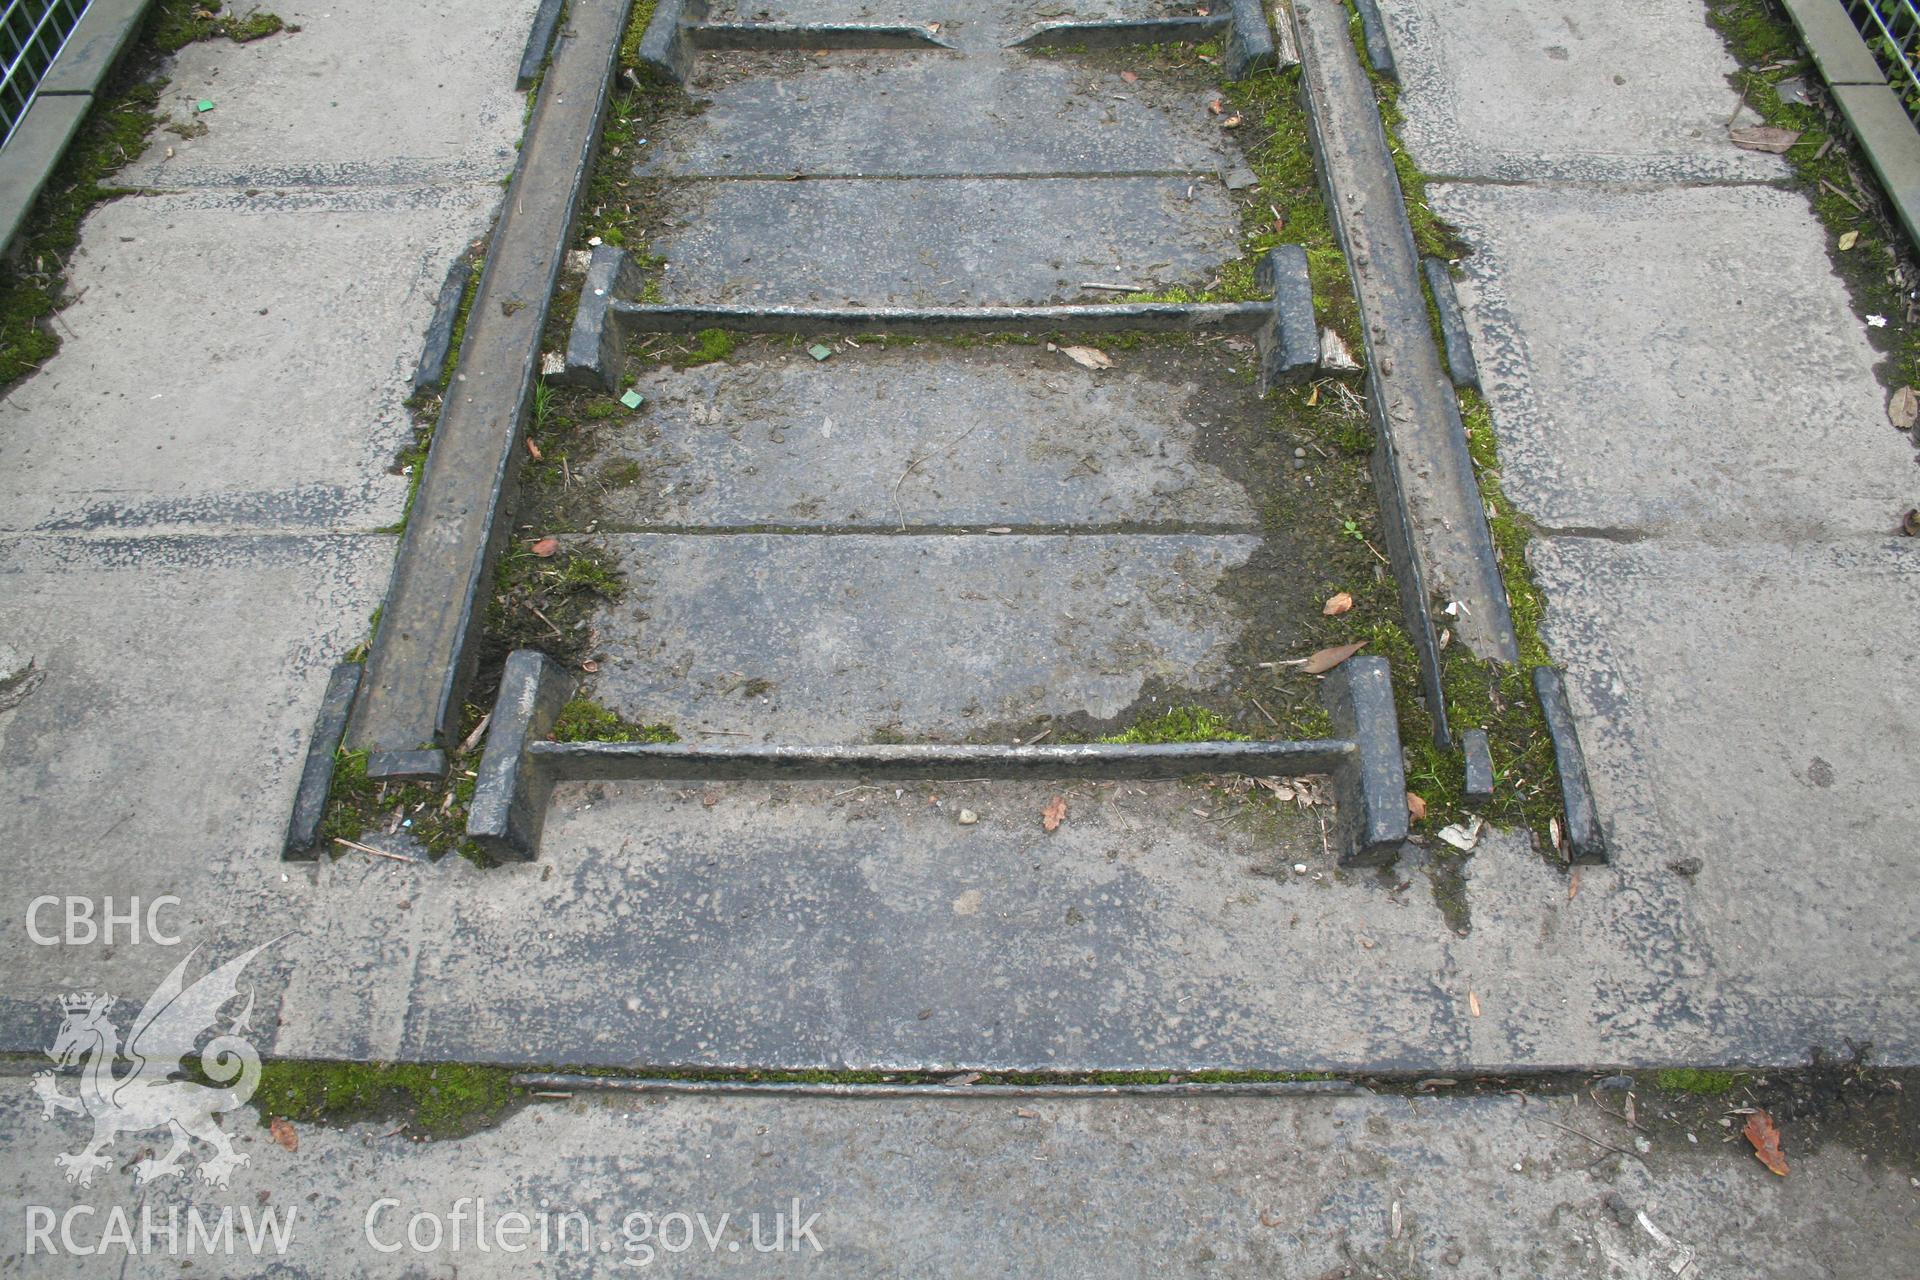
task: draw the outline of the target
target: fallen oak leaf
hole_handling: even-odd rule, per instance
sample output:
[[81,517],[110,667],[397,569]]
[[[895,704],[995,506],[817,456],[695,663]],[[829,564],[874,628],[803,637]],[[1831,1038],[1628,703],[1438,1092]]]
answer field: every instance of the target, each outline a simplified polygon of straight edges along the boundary
[[1351,594],[1343,591],[1334,595],[1327,600],[1323,608],[1323,616],[1339,616],[1351,610],[1354,606],[1354,600]]
[[1303,665],[1303,672],[1310,675],[1322,674],[1337,667],[1351,657],[1367,644],[1366,640],[1362,640],[1343,645],[1321,649],[1310,656]]
[[1423,797],[1409,790],[1406,794],[1409,816],[1414,821],[1419,821],[1425,819],[1427,812],[1427,804]]
[[1125,82],[1131,84],[1137,82],[1139,78],[1136,72],[1128,70],[1123,70],[1120,74],[1120,78]]
[[1729,131],[1729,140],[1737,147],[1748,150],[1773,154],[1784,154],[1796,144],[1801,136],[1800,132],[1772,126],[1753,126]]
[[1044,830],[1050,833],[1056,831],[1067,816],[1068,808],[1065,798],[1059,795],[1054,795],[1043,809],[1042,820]]
[[1890,398],[1887,411],[1890,422],[1900,430],[1910,430],[1920,418],[1920,394],[1911,386],[1902,386],[1896,390]]
[[535,541],[530,548],[533,555],[540,558],[549,558],[556,554],[560,548],[559,540],[551,535]]
[[1749,1116],[1742,1132],[1755,1149],[1755,1156],[1774,1174],[1785,1177],[1788,1173],[1788,1167],[1780,1147],[1780,1134],[1777,1126],[1764,1109],[1755,1109]]
[[298,1133],[285,1117],[274,1117],[269,1124],[270,1134],[275,1142],[290,1153],[297,1151],[299,1144]]
[[1105,352],[1093,347],[1085,346],[1067,346],[1059,348],[1059,352],[1083,367],[1096,371],[1113,367],[1114,362]]

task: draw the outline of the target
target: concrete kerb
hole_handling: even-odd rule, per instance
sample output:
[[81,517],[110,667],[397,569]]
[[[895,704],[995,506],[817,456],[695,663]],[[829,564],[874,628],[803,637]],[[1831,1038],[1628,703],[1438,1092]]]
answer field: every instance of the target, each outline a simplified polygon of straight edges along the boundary
[[1400,590],[1404,622],[1415,644],[1438,746],[1451,747],[1434,615],[1435,597],[1464,604],[1463,619],[1454,629],[1479,658],[1518,663],[1518,641],[1454,387],[1433,336],[1417,248],[1372,88],[1349,38],[1344,7],[1321,2],[1294,13],[1309,122],[1327,202],[1349,263],[1366,330],[1369,409],[1377,439],[1373,462],[1374,483],[1382,501],[1387,550]]
[[508,655],[492,715],[486,746],[478,769],[467,829],[468,836],[495,858],[505,861],[529,861],[536,852],[554,776],[529,750],[532,743],[547,738],[574,689],[575,682],[561,667],[536,650],[517,650]]
[[1574,863],[1604,863],[1608,853],[1562,673],[1552,666],[1534,667],[1530,675],[1548,727],[1560,778],[1568,851]]
[[629,254],[613,245],[594,245],[568,340],[562,372],[551,380],[561,384],[593,388],[610,393],[617,390],[624,371],[625,332],[613,307],[619,296],[636,292],[641,286],[638,270]]
[[1273,35],[1266,16],[1263,0],[1231,0],[1232,29],[1223,61],[1223,69],[1229,79],[1241,80],[1256,72],[1275,68],[1278,60]]
[[516,88],[523,91],[532,87],[543,69],[559,23],[565,0],[541,0],[533,19],[516,78]]
[[956,47],[922,26],[905,23],[870,23],[700,22],[687,26],[684,39],[701,51],[809,51],[819,49],[860,50],[917,49],[952,49]]
[[463,253],[453,263],[436,300],[412,383],[414,394],[430,392],[439,387],[445,374],[461,304],[473,272],[473,264],[468,255]]
[[1227,12],[1209,15],[1137,20],[1073,21],[1044,22],[1024,36],[1007,44],[1009,48],[1042,49],[1082,47],[1087,48],[1111,48],[1150,44],[1200,43],[1231,31],[1235,17]]
[[685,85],[691,73],[696,46],[686,33],[690,25],[704,18],[707,11],[707,0],[660,0],[644,31],[637,53],[637,60],[657,76],[677,84]]
[[1429,257],[1423,260],[1423,270],[1438,314],[1447,365],[1455,387],[1478,389],[1479,379],[1470,339],[1448,264],[1437,258]]
[[1376,0],[1353,0],[1360,20],[1369,62],[1375,72],[1397,80],[1397,70],[1387,33],[1387,29]]
[[772,745],[710,746],[632,742],[554,742],[547,739],[575,685],[572,677],[538,651],[519,650],[509,654],[476,782],[467,831],[469,836],[501,861],[534,859],[552,787],[557,781],[788,781],[849,777],[886,781],[1065,778],[1168,780],[1204,774],[1264,776],[1332,775],[1338,804],[1335,837],[1344,865],[1389,863],[1409,834],[1404,769],[1388,664],[1380,658],[1351,658],[1324,678],[1320,692],[1340,737],[1305,741],[1263,740],[1147,744],[1103,743],[1024,746],[893,744],[805,747]]
[[359,663],[341,663],[331,671],[299,781],[291,819],[283,847],[284,860],[312,860],[318,857],[322,826],[340,747],[363,669]]
[[542,330],[605,110],[628,6],[624,3],[585,10],[561,33],[475,296],[467,341],[450,386],[402,545],[349,728],[349,744],[368,751],[368,776],[381,780],[445,776],[445,745],[476,655],[472,642],[495,558],[509,526],[498,510],[524,454],[517,441],[530,406]]

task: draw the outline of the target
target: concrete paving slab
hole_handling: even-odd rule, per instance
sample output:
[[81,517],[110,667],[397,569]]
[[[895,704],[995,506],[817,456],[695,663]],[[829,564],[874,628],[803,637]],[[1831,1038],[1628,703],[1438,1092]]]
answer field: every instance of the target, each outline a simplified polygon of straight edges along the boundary
[[1213,175],[1243,162],[1206,104],[1218,95],[1157,85],[1151,74],[1130,85],[1115,71],[1022,56],[849,53],[831,57],[730,58],[726,80],[704,94],[708,108],[655,142],[639,172],[697,176],[888,175],[935,176],[1166,173]]
[[664,302],[854,305],[977,305],[1041,303],[1085,298],[1081,282],[1135,282],[1151,288],[1207,284],[1216,268],[1236,256],[1237,219],[1219,178],[1109,178],[780,182],[734,181],[675,185],[668,193],[669,225],[653,237],[652,250],[669,260],[659,279]]
[[1276,478],[1247,475],[1246,459],[1268,416],[1227,369],[1248,370],[1254,357],[1250,338],[1202,354],[1143,348],[1120,354],[1120,369],[1094,373],[1038,346],[967,349],[935,342],[891,350],[842,348],[824,364],[779,343],[747,348],[728,362],[680,372],[656,366],[635,384],[648,400],[642,414],[605,433],[594,474],[618,484],[600,504],[602,529],[651,525],[899,529],[903,526],[1155,528],[1202,525],[1258,532],[1260,500]]
[[1750,111],[1735,119],[1736,95],[1726,79],[1737,67],[1696,0],[1628,0],[1601,13],[1577,14],[1550,0],[1517,0],[1491,5],[1465,0],[1409,0],[1381,6],[1402,84],[1403,138],[1420,167],[1430,173],[1515,181],[1632,182],[1769,181],[1787,176],[1781,158],[1739,150],[1727,140],[1728,125],[1759,123]]
[[[398,450],[412,439],[409,374],[446,267],[487,226],[498,190],[457,188],[453,199],[370,203],[323,212],[271,196],[185,195],[119,200],[96,210],[68,273],[76,300],[59,316],[63,347],[36,376],[10,392],[7,429],[0,433],[0,525],[12,529],[372,529],[400,517],[407,478],[389,473]],[[378,272],[352,264],[383,263]]]
[[1917,495],[1912,445],[1887,423],[1872,350],[1827,259],[1825,235],[1800,194],[1761,188],[1714,188],[1632,192],[1454,185],[1432,189],[1434,206],[1474,247],[1459,288],[1499,435],[1504,491],[1536,521],[1553,529],[1599,529],[1717,541],[1872,535],[1892,529]]
[[1566,666],[1587,760],[1610,837],[1652,860],[1691,869],[1691,895],[1714,960],[1758,999],[1880,997],[1910,1021],[1920,990],[1905,965],[1863,967],[1859,958],[1909,956],[1920,943],[1920,930],[1907,909],[1910,833],[1920,811],[1907,786],[1920,719],[1920,663],[1911,644],[1909,620],[1920,597],[1920,563],[1914,542],[1902,539],[1725,548],[1554,538],[1536,541],[1529,556],[1551,602],[1545,634],[1557,661]]
[[[566,784],[556,792],[539,865],[489,870],[336,864],[321,868],[301,934],[283,944],[291,973],[280,1013],[279,1052],[461,1059],[484,1050],[500,1061],[739,1065],[801,1062],[851,1067],[1000,1063],[1061,1070],[1174,1062],[1254,1067],[1282,1060],[1344,1060],[1364,1044],[1399,1062],[1453,1060],[1467,1051],[1463,1011],[1447,977],[1450,933],[1425,888],[1337,870],[1316,810],[1268,809],[1185,783],[962,783],[864,787],[852,780],[791,785]],[[1039,819],[1052,794],[1067,798],[1068,820],[1050,835]],[[367,936],[385,938],[389,954],[372,964]],[[1303,965],[1305,954],[1339,955],[1336,965]]]
[[[119,175],[124,185],[163,188],[214,186],[256,188],[497,181],[512,170],[525,97],[514,89],[516,71],[537,0],[436,0],[424,5],[397,6],[375,0],[328,0],[275,6],[275,12],[300,30],[245,44],[216,39],[186,46],[171,62],[158,110],[180,121],[206,125],[203,137],[167,138]],[[215,103],[210,113],[195,110],[201,100]]]
[[[96,1276],[107,1262],[129,1277],[193,1274],[310,1276],[432,1274],[457,1265],[462,1276],[574,1275],[628,1266],[674,1274],[940,1275],[1090,1277],[1201,1272],[1234,1276],[1652,1277],[1656,1275],[1846,1277],[1901,1274],[1919,1241],[1906,1167],[1837,1140],[1791,1154],[1790,1177],[1772,1176],[1713,1124],[1688,1144],[1683,1125],[1642,1109],[1661,1144],[1645,1156],[1621,1157],[1593,1143],[1629,1148],[1636,1133],[1583,1097],[1034,1100],[942,1098],[897,1102],[690,1097],[639,1099],[593,1095],[537,1102],[465,1139],[418,1143],[386,1121],[338,1129],[301,1126],[298,1152],[282,1151],[246,1109],[224,1122],[248,1162],[223,1189],[171,1177],[137,1191],[116,1167],[89,1190],[63,1183],[53,1157],[80,1144],[82,1127],[72,1116],[48,1123],[22,1080],[0,1087],[0,1190],[9,1204],[7,1263],[15,1275]],[[150,1253],[108,1247],[100,1257],[71,1253],[58,1228],[81,1250],[98,1246],[117,1207],[141,1241],[141,1206],[160,1224],[231,1214],[235,1234],[277,1212],[287,1245],[220,1256]],[[25,1230],[33,1205],[54,1229],[36,1238]],[[510,1213],[524,1214],[532,1230],[516,1236]]]
[[[8,1045],[31,1044],[59,1012],[49,998],[61,984],[128,991],[151,988],[179,957],[153,945],[27,945],[23,935],[31,901],[43,895],[152,900],[170,893],[180,901],[162,915],[168,928],[190,937],[220,931],[235,919],[220,877],[235,872],[250,882],[278,876],[277,856],[311,726],[332,662],[360,639],[385,583],[393,540],[373,537],[162,537],[15,538],[0,545],[0,636],[46,672],[31,694],[0,716],[0,909],[11,945],[0,949],[0,1034]],[[40,920],[40,931],[59,934],[58,911]]]
[[1226,677],[1228,651],[1242,624],[1225,600],[1223,579],[1251,559],[1261,539],[1247,535],[634,535],[607,539],[628,581],[624,596],[595,616],[604,643],[591,696],[633,720],[671,722],[691,741],[709,733],[801,744],[873,741],[875,733],[947,741],[1037,717],[1084,714],[1104,723],[1127,714],[1155,680],[1179,689],[1205,688]]

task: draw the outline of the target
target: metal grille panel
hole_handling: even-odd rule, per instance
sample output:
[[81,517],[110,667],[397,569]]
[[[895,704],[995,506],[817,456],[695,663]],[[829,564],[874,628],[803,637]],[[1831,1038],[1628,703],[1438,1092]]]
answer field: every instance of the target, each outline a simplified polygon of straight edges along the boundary
[[5,12],[0,13],[0,128],[0,145],[10,139],[24,117],[41,82],[91,0],[0,0]]
[[1920,67],[1916,67],[1916,57],[1920,55],[1920,11],[1915,0],[1846,0],[1846,7],[1868,47],[1887,75],[1889,83],[1911,115],[1920,116]]

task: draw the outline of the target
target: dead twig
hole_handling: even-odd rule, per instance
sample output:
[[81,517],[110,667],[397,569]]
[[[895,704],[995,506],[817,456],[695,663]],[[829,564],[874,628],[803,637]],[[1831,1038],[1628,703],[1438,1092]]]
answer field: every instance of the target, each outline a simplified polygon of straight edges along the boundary
[[417,863],[416,859],[396,854],[340,837],[334,837],[333,842],[374,857],[410,864]]

